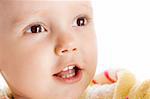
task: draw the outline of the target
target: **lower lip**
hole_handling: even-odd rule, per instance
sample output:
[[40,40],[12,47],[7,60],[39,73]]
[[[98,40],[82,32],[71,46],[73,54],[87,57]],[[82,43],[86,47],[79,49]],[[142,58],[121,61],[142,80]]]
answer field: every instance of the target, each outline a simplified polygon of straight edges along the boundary
[[76,83],[80,81],[82,77],[82,70],[79,70],[77,74],[76,75],[76,76],[68,78],[63,78],[56,76],[53,77],[57,78],[55,79],[63,83],[70,84]]

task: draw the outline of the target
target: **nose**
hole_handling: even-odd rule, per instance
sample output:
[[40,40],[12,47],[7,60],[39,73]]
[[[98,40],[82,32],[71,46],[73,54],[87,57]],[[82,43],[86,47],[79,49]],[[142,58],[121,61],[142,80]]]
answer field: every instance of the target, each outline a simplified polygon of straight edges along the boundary
[[78,51],[77,42],[76,42],[74,37],[67,35],[66,36],[62,36],[57,39],[57,45],[56,43],[55,51],[56,55],[61,56],[67,54],[71,54],[72,52],[72,54]]

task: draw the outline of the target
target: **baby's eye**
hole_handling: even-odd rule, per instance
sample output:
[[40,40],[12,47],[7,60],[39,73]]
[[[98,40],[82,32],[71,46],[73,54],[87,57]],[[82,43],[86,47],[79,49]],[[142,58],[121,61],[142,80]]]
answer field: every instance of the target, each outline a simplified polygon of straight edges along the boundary
[[44,26],[43,26],[39,24],[37,24],[29,26],[25,32],[28,33],[40,33],[47,32],[47,31]]
[[89,20],[85,17],[79,17],[77,18],[76,18],[73,24],[73,26],[81,26],[79,27],[87,25],[88,21]]

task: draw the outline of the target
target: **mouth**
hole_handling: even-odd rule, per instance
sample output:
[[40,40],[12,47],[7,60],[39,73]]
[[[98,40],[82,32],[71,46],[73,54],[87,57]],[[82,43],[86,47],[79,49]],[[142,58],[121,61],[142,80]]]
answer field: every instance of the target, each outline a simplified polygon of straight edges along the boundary
[[55,74],[52,75],[59,81],[65,83],[69,83],[70,84],[75,83],[80,81],[82,77],[82,69],[78,67],[80,66],[75,65],[71,65],[67,66],[64,68],[59,72]]

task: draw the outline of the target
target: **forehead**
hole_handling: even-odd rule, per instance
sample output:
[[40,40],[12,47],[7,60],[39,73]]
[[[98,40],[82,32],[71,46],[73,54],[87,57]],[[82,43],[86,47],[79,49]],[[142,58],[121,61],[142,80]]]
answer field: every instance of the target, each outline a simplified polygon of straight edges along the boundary
[[14,23],[20,23],[18,22],[24,21],[27,19],[33,20],[32,19],[34,18],[35,20],[37,16],[38,17],[37,19],[41,18],[48,19],[58,20],[64,19],[62,20],[68,19],[71,17],[72,17],[76,16],[77,12],[79,14],[84,14],[81,12],[92,14],[91,2],[88,0],[0,0],[0,12],[1,14],[0,19],[0,23],[4,23],[3,22],[2,20],[6,19],[5,22],[5,24],[7,20],[8,22],[6,23],[13,23],[12,25],[16,24]]
[[[68,9],[74,8],[85,9],[89,10],[87,9],[91,9],[91,5],[89,0],[0,0],[0,10],[1,8],[0,12],[4,12],[3,9],[5,9],[5,12],[8,11],[10,12],[15,11],[13,12],[22,10],[26,11],[25,10],[29,13],[31,11],[33,12],[35,10],[46,9],[47,7],[49,11],[55,9],[55,11],[59,10],[63,10],[64,8],[70,8]],[[63,9],[61,9],[62,7]]]
[[[26,15],[39,13],[46,14],[48,13],[46,12],[53,12],[58,13],[59,16],[60,14],[60,13],[64,14],[64,9],[67,13],[67,10],[71,10],[73,12],[83,10],[85,10],[83,11],[87,10],[91,11],[91,4],[89,0],[0,0],[0,10],[1,14],[7,14],[7,18],[9,14],[10,15],[12,16],[17,14],[18,16],[23,15],[25,17]],[[4,9],[6,10],[3,10]]]
[[31,3],[36,3],[34,4],[41,3],[49,3],[47,2],[54,4],[55,4],[59,3],[57,4],[62,3],[72,3],[76,4],[77,3],[81,3],[82,4],[83,3],[89,5],[90,4],[90,0],[0,0],[0,4],[2,5],[6,4],[4,5],[9,4],[17,4],[17,3],[21,4],[24,3],[22,4]]

